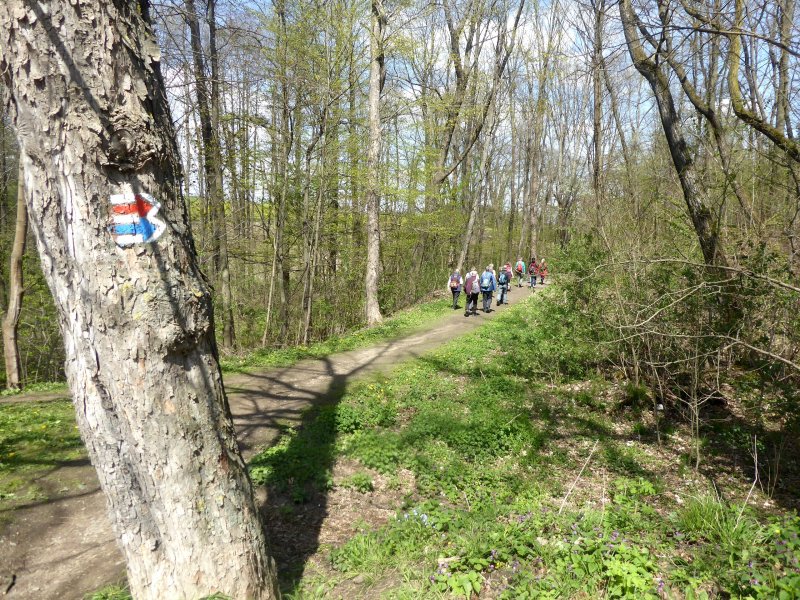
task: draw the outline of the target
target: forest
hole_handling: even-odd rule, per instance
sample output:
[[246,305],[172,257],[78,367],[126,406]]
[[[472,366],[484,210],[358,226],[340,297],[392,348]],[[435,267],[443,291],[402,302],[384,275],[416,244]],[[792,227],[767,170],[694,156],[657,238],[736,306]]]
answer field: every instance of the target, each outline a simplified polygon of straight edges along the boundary
[[[0,8],[0,275],[5,391],[0,401],[0,532],[50,491],[33,487],[38,470],[85,458],[94,466],[127,571],[91,597],[372,598],[482,597],[495,598],[800,598],[800,45],[800,11],[793,0],[97,0],[38,2],[8,0]],[[549,263],[547,286],[511,289],[511,305],[476,323],[449,309],[449,275],[519,259]],[[295,415],[248,442],[237,407],[258,374],[324,363],[332,380],[326,391],[302,380],[269,393],[273,405],[306,394]],[[372,365],[340,375],[336,356],[381,347],[397,370]],[[401,344],[427,329],[439,342],[421,341],[419,355]],[[147,229],[121,218],[123,202],[135,205]],[[25,570],[0,560],[0,578]]]

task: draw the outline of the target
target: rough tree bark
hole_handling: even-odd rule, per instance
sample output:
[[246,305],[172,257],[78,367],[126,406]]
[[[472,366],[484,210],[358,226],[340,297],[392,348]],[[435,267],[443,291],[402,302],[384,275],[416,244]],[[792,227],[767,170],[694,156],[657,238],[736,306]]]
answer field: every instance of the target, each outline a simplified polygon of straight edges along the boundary
[[[199,269],[180,183],[180,165],[159,65],[159,50],[148,22],[147,2],[85,0],[38,3],[21,0],[0,2],[0,74],[10,90],[11,111],[20,142],[30,220],[46,278],[56,303],[67,356],[65,365],[79,428],[106,497],[116,536],[125,556],[132,596],[145,599],[196,598],[219,592],[234,598],[277,598],[274,572],[246,469],[239,452],[219,370],[209,289]],[[159,211],[130,222],[118,217],[137,217],[146,203]],[[138,243],[150,235],[145,220],[154,227],[156,242]]]
[[2,323],[2,330],[7,389],[21,389],[20,362],[18,344],[18,324],[21,310],[24,291],[23,284],[23,258],[25,251],[28,228],[28,215],[25,201],[22,166],[20,162],[18,185],[18,193],[15,233],[10,259],[8,294],[8,304],[5,316]]
[[369,115],[369,143],[367,155],[367,188],[366,193],[367,215],[367,259],[365,283],[366,291],[366,318],[369,325],[380,323],[382,318],[378,301],[378,285],[380,262],[380,227],[379,216],[380,208],[378,191],[379,183],[379,165],[381,150],[380,96],[383,86],[385,74],[383,45],[386,17],[381,0],[372,0],[370,47],[371,56],[368,105]]

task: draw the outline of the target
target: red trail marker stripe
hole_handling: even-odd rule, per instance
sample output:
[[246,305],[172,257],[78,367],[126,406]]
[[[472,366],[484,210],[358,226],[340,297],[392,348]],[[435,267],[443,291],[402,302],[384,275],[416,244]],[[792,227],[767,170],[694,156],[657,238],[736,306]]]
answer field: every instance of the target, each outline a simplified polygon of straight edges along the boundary
[[113,214],[126,215],[136,214],[143,217],[147,215],[149,211],[153,208],[153,205],[139,195],[135,195],[135,202],[124,204],[112,205]]

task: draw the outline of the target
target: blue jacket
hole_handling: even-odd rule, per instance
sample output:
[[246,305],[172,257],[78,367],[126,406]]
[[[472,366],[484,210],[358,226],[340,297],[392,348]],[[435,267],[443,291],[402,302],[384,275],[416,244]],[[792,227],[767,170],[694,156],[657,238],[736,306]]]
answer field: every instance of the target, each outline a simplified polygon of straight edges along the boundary
[[[481,286],[481,292],[494,292],[497,288],[497,281],[495,276],[492,272],[487,270],[482,273],[479,279]],[[487,288],[483,285],[484,277],[488,274],[491,279],[491,287]]]

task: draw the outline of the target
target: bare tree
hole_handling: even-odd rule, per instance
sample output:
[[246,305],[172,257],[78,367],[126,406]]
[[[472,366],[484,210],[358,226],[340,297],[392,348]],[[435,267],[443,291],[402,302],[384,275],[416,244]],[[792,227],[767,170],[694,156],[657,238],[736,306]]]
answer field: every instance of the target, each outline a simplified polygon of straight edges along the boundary
[[656,99],[662,126],[673,163],[679,179],[685,203],[705,260],[708,265],[725,264],[726,260],[722,251],[718,228],[707,202],[705,190],[697,181],[693,158],[689,150],[682,124],[676,109],[667,74],[659,63],[647,54],[638,31],[642,26],[634,12],[630,0],[621,0],[619,4],[619,12],[629,53],[635,67],[648,83]]

